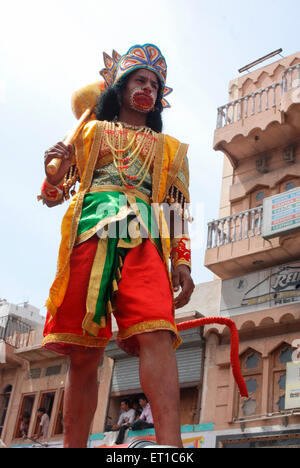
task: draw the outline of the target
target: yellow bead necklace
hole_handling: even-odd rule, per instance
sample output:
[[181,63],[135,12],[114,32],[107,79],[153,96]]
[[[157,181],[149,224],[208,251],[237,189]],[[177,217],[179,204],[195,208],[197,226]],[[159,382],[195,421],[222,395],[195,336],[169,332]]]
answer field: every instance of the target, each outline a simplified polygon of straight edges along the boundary
[[[114,122],[105,122],[105,134],[107,143],[112,152],[113,160],[115,166],[118,170],[121,179],[126,188],[130,188],[131,189],[140,187],[144,181],[147,175],[156,152],[157,138],[154,131],[149,128],[143,127],[137,129],[127,145],[123,148],[123,139],[124,131],[123,126],[119,121],[118,125]],[[127,171],[139,157],[147,142],[150,137],[152,141],[147,155],[140,169],[136,174],[132,176],[127,173]],[[128,183],[127,178],[129,181],[138,179],[143,172],[141,179],[137,184],[132,185]],[[138,134],[142,134],[140,142],[134,147]],[[117,147],[114,145],[117,140]]]

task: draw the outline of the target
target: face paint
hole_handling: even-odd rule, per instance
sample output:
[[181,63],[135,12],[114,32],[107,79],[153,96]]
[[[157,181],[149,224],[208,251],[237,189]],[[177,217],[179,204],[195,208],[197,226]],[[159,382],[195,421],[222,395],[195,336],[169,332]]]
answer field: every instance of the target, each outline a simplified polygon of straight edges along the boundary
[[139,112],[146,113],[150,112],[154,107],[155,103],[155,99],[152,93],[149,94],[144,92],[141,88],[135,88],[132,92],[130,96],[130,104],[133,109]]

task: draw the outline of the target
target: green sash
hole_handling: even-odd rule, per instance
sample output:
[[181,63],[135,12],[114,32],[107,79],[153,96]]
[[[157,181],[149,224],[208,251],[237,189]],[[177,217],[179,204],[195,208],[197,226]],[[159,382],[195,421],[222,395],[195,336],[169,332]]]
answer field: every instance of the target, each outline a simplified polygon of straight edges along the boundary
[[95,235],[99,237],[98,244],[90,276],[88,291],[86,302],[87,310],[82,326],[90,334],[96,337],[100,328],[105,328],[107,321],[107,317],[113,310],[113,297],[118,288],[118,283],[121,278],[121,271],[127,251],[141,244],[144,238],[150,238],[157,248],[160,254],[162,250],[158,228],[150,205],[140,198],[136,198],[134,206],[130,204],[125,194],[120,192],[86,193],[83,203],[81,216],[78,226],[76,245]]

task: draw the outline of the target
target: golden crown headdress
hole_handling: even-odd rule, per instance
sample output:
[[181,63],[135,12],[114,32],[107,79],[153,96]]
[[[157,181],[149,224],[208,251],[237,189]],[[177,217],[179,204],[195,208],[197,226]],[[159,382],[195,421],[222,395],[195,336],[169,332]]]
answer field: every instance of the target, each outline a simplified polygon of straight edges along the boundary
[[105,53],[103,53],[105,68],[100,71],[101,76],[104,78],[105,83],[105,87],[113,86],[120,78],[127,75],[136,69],[145,68],[154,72],[159,79],[162,87],[162,98],[161,100],[163,108],[168,108],[171,106],[165,98],[167,96],[174,90],[166,86],[167,66],[165,59],[158,47],[152,44],[146,44],[144,45],[136,45],[130,48],[126,54],[122,56],[113,49],[112,57]]

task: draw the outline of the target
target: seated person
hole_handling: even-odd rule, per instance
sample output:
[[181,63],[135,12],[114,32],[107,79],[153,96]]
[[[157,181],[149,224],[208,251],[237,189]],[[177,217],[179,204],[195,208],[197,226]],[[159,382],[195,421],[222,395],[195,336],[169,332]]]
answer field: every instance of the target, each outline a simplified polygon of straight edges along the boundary
[[131,408],[130,407],[130,401],[127,399],[125,399],[121,401],[121,408],[123,412],[121,414],[117,423],[117,424],[112,427],[112,430],[119,430],[119,434],[118,435],[115,443],[118,445],[123,443],[125,432],[134,421],[135,417],[135,410]]
[[130,427],[133,430],[139,430],[148,428],[152,428],[154,427],[152,414],[150,405],[146,397],[142,396],[139,400],[139,403],[143,410],[140,416]]
[[135,421],[139,418],[142,412],[142,409],[139,403],[139,399],[135,399],[137,400],[133,400],[131,406],[135,411]]

